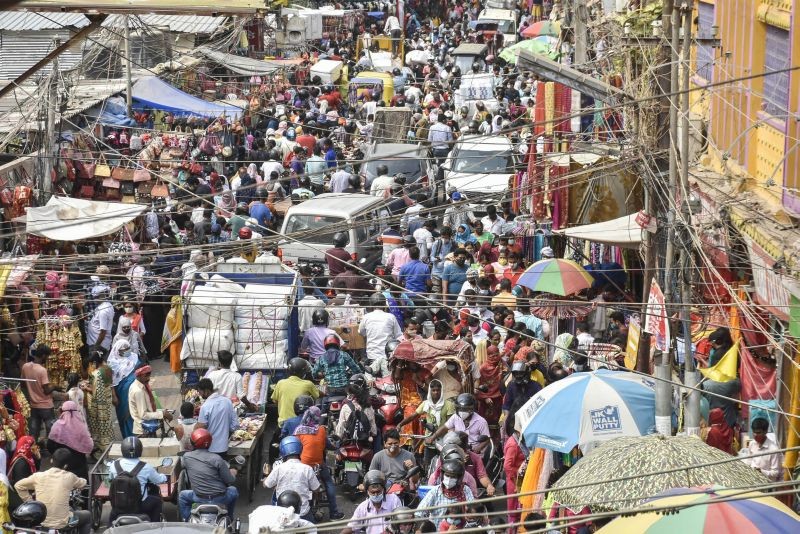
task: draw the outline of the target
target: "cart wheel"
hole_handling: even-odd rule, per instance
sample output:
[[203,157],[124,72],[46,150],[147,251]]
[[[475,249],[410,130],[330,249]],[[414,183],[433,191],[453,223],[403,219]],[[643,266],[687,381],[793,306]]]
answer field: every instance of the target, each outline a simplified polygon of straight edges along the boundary
[[102,515],[102,511],[103,503],[98,499],[93,499],[92,498],[90,508],[91,506],[92,524],[94,529],[97,530],[100,526]]

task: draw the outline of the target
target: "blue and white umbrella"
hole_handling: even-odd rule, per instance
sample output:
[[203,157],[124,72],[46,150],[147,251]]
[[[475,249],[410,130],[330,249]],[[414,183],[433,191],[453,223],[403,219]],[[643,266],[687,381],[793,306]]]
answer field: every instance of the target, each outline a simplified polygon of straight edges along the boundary
[[515,426],[522,434],[528,447],[537,447],[567,453],[575,446],[613,439],[620,436],[639,436],[655,432],[655,381],[647,376],[602,369],[591,373],[577,373],[545,387],[530,399],[516,414]]

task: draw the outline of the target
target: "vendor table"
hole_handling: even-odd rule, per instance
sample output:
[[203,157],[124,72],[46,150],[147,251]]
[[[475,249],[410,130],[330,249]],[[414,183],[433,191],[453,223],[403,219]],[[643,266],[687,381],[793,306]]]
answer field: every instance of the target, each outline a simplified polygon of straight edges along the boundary
[[[116,442],[107,447],[97,462],[89,472],[89,506],[92,516],[93,528],[99,528],[102,515],[102,509],[105,502],[110,500],[110,485],[108,479],[109,472],[106,461],[114,461],[120,458],[119,449],[121,442]],[[160,494],[164,501],[176,501],[178,481],[180,470],[180,457],[168,455],[163,457],[143,457],[139,460],[148,463],[167,476],[167,481],[159,485]],[[159,467],[164,457],[172,458],[173,462],[170,467]]]
[[264,414],[262,421],[252,439],[244,440],[237,440],[233,439],[229,442],[228,457],[233,457],[239,455],[243,456],[246,461],[244,471],[245,486],[248,496],[250,502],[252,502],[255,489],[260,479],[262,472],[261,466],[263,458],[264,434],[267,419]]

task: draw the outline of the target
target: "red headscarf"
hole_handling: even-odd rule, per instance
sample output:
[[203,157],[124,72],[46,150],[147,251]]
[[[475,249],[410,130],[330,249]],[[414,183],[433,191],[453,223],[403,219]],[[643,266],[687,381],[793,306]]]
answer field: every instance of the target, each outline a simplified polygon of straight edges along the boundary
[[489,387],[486,392],[476,391],[476,398],[481,399],[496,398],[500,391],[500,381],[502,370],[502,361],[500,353],[496,346],[492,345],[487,347],[487,358],[480,368],[480,385]]
[[477,255],[479,261],[482,254],[486,254],[489,262],[492,263],[498,261],[498,256],[496,252],[493,248],[491,242],[486,241],[481,245]]
[[733,430],[727,423],[725,419],[723,410],[720,408],[714,408],[709,413],[709,419],[710,429],[706,439],[706,443],[711,446],[719,449],[729,454],[733,454],[732,450]]
[[32,448],[35,444],[34,438],[28,435],[26,435],[18,439],[15,452],[9,465],[12,466],[17,459],[20,458],[24,459],[28,464],[33,475],[37,470],[32,450]]

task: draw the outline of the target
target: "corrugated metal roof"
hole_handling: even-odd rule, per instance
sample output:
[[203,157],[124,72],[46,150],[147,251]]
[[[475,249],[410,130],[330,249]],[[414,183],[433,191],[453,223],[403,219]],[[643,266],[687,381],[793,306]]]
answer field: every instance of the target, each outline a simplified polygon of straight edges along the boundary
[[[0,30],[9,31],[19,31],[70,28],[69,27],[83,28],[89,24],[89,19],[80,13],[40,12],[19,12],[9,11],[0,13]],[[146,26],[167,27],[173,32],[184,33],[212,33],[229,18],[224,16],[215,17],[209,16],[144,14],[138,16]],[[111,15],[103,22],[102,27],[120,27],[125,26],[121,15]]]
[[81,28],[87,26],[89,22],[88,18],[79,13],[68,13],[52,12],[42,13],[11,11],[0,12],[0,30],[9,31],[46,30],[47,29],[59,29],[65,27],[74,27]]

